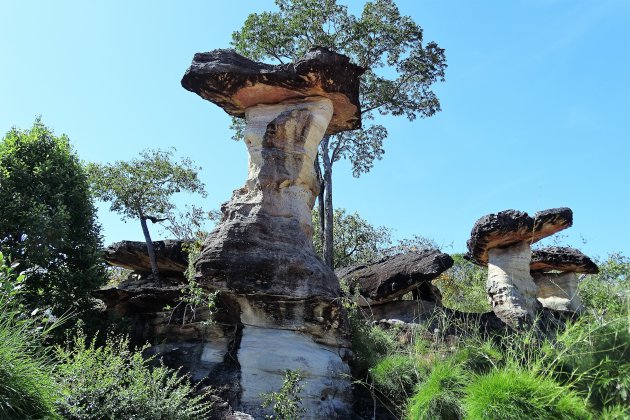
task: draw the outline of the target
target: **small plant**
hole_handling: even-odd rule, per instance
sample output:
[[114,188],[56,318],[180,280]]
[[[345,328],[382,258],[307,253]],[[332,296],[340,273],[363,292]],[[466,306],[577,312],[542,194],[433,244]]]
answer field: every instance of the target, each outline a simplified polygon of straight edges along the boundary
[[388,356],[379,361],[369,372],[375,389],[386,398],[393,403],[397,405],[403,404],[413,391],[414,387],[426,374],[427,367],[421,367],[419,361],[411,354],[403,354],[401,353]]
[[263,399],[262,406],[264,408],[271,407],[275,415],[266,415],[265,419],[292,420],[298,420],[306,411],[305,407],[301,407],[302,402],[300,394],[304,387],[302,383],[303,379],[303,374],[299,369],[295,370],[286,369],[282,386],[279,391],[260,395]]

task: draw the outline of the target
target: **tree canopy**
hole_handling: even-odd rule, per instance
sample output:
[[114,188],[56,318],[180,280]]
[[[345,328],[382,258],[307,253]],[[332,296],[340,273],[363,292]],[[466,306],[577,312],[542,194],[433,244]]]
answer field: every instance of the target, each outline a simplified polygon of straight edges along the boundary
[[72,148],[66,135],[57,136],[37,118],[30,130],[12,128],[0,142],[0,251],[19,264],[19,269],[26,272],[28,280],[24,282],[24,300],[31,307],[51,307],[58,312],[90,306],[90,292],[105,283],[106,279],[100,258],[101,238],[95,210],[90,193],[87,174]]
[[[385,115],[404,116],[411,120],[419,117],[429,117],[441,110],[439,99],[432,89],[434,82],[443,81],[446,62],[444,51],[434,42],[423,43],[423,29],[409,17],[402,15],[393,0],[376,0],[366,2],[359,17],[349,13],[347,6],[337,4],[337,0],[275,0],[279,11],[250,14],[241,29],[232,34],[232,44],[237,51],[251,59],[260,61],[273,60],[282,63],[298,59],[312,46],[322,46],[349,56],[352,62],[367,69],[361,78],[360,91],[361,113],[363,128],[325,137],[320,144],[316,167],[320,183],[319,209],[322,225],[321,234],[324,247],[324,259],[328,265],[333,266],[333,231],[332,170],[334,163],[343,158],[350,160],[354,177],[370,171],[375,161],[381,159],[384,153],[383,142],[388,134],[384,126],[375,122],[376,114]],[[235,122],[234,126],[239,137],[239,124]]]
[[156,261],[152,242],[146,220],[151,220],[154,224],[174,217],[175,205],[172,201],[172,196],[176,193],[186,191],[205,195],[204,185],[198,178],[198,169],[189,158],[183,158],[178,162],[173,159],[173,150],[148,150],[140,152],[140,158],[129,161],[118,161],[113,164],[89,164],[90,181],[95,195],[101,200],[110,203],[110,210],[120,214],[124,220],[129,219],[136,219],[140,220],[151,261],[153,274],[159,279],[159,272]]

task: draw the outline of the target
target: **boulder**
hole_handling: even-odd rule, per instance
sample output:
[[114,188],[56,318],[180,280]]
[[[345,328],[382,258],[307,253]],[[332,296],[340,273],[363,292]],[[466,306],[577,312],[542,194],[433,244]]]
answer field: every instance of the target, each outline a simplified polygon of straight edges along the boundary
[[[151,274],[151,264],[148,256],[146,243],[134,241],[122,241],[113,244],[104,249],[103,254],[105,259],[108,264],[131,270],[137,273],[146,274]],[[183,274],[188,267],[187,254],[182,248],[184,242],[176,240],[153,241],[158,266],[160,273],[166,276],[170,276],[183,277]]]
[[449,255],[433,249],[419,251],[385,257],[379,260],[336,270],[338,279],[346,281],[353,296],[357,290],[361,298],[358,303],[363,306],[380,304],[394,300],[411,291],[418,291],[418,298],[429,302],[441,303],[441,297],[438,289],[430,282],[453,265],[453,260]]

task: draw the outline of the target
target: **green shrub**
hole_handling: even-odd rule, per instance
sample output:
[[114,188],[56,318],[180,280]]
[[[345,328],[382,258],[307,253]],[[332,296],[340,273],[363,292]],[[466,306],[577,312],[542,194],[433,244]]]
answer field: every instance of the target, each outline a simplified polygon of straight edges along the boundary
[[477,313],[489,312],[491,308],[488,300],[486,288],[487,269],[478,266],[464,259],[462,254],[453,254],[454,265],[433,282],[441,291],[443,304],[449,308],[464,312]]
[[477,373],[485,373],[501,365],[505,359],[503,354],[499,348],[490,340],[482,341],[471,339],[465,341],[453,355],[453,359],[467,370]]
[[587,392],[593,405],[600,409],[613,404],[630,405],[630,333],[628,320],[624,318],[609,321],[603,320],[599,321],[590,317],[586,317],[568,326],[564,332],[558,336],[552,355],[555,359],[552,368],[559,378],[567,382],[571,381],[577,389]]
[[474,420],[497,419],[507,420],[554,419],[589,419],[591,416],[584,400],[567,386],[560,385],[551,378],[536,374],[532,371],[519,368],[513,366],[491,371],[487,374],[474,377],[466,388],[464,402],[466,414],[466,419]]
[[430,374],[426,380],[418,386],[414,395],[409,401],[408,406],[408,418],[412,420],[431,420],[435,419],[450,420],[456,420],[462,418],[463,413],[461,404],[462,392],[467,380],[466,374],[460,365],[455,364],[450,361],[439,361],[434,366]]
[[204,401],[204,395],[195,395],[194,389],[189,383],[187,377],[178,375],[179,373],[163,366],[152,368],[148,367],[150,360],[144,360],[140,351],[130,351],[127,338],[109,338],[103,347],[96,347],[94,339],[88,344],[84,335],[78,334],[69,344],[68,348],[56,347],[56,353],[60,361],[57,370],[62,396],[59,402],[59,410],[66,419],[195,419],[202,418],[210,413],[210,404]]
[[59,417],[55,412],[55,402],[57,395],[55,384],[52,374],[51,364],[45,354],[37,346],[40,337],[35,331],[36,325],[28,320],[19,320],[14,312],[0,301],[0,419],[54,419]]
[[607,260],[603,262],[599,262],[600,273],[586,276],[579,284],[579,295],[583,304],[589,311],[604,314],[610,318],[625,317],[630,316],[630,258],[624,256],[620,253],[613,253],[608,256]]
[[601,420],[626,420],[630,419],[630,406],[613,405],[605,408],[600,415]]
[[375,366],[381,359],[395,350],[396,346],[396,342],[393,334],[367,322],[361,314],[361,308],[355,304],[347,305],[348,315],[352,337],[352,342],[354,354],[353,365],[355,376],[359,377],[367,375],[369,369]]
[[55,384],[52,375],[52,369],[48,359],[39,346],[41,335],[41,330],[33,319],[25,318],[25,314],[21,313],[21,288],[25,280],[24,276],[15,274],[12,266],[6,263],[4,256],[0,252],[0,419],[42,419],[59,418],[54,411],[56,394]]
[[261,406],[264,408],[271,407],[275,415],[266,415],[265,418],[270,420],[274,419],[281,420],[296,420],[300,418],[306,413],[306,409],[302,406],[302,400],[300,394],[304,387],[302,382],[304,378],[302,373],[299,369],[295,370],[286,369],[282,386],[279,391],[261,395],[263,401]]
[[370,376],[373,382],[375,389],[392,403],[399,404],[403,404],[413,391],[414,387],[420,380],[426,377],[428,369],[412,354],[394,354],[381,359],[374,367],[370,369]]

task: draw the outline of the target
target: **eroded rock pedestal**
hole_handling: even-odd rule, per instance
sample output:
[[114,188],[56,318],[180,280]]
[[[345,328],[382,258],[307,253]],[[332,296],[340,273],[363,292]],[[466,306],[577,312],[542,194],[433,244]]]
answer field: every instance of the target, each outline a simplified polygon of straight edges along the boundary
[[238,343],[234,356],[238,365],[239,389],[236,404],[240,410],[261,418],[266,413],[261,407],[261,394],[279,390],[286,370],[300,370],[304,376],[303,403],[310,418],[349,418],[351,399],[348,364],[349,346],[346,321],[339,300],[339,285],[334,273],[322,263],[312,248],[311,212],[319,187],[314,169],[314,162],[318,145],[324,135],[358,127],[360,123],[358,95],[360,68],[349,63],[348,58],[317,47],[302,59],[288,65],[274,66],[253,62],[231,51],[222,50],[196,55],[181,83],[185,88],[220,106],[231,115],[246,118],[244,138],[249,154],[248,180],[222,208],[223,220],[206,241],[196,266],[198,282],[210,290],[219,290],[224,310],[221,315],[222,323],[234,327],[233,343]]

